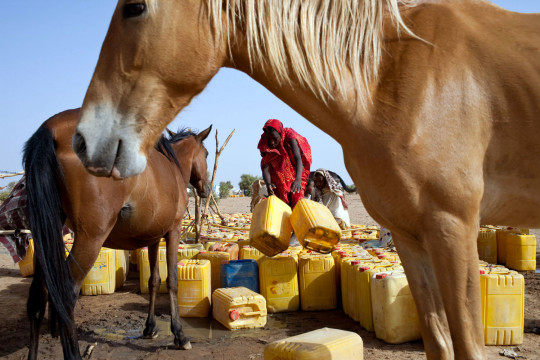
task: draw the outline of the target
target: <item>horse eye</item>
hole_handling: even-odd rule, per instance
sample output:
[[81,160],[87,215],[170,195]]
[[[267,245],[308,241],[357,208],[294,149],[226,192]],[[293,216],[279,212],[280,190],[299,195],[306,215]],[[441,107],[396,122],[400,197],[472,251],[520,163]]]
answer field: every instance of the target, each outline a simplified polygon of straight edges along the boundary
[[129,3],[124,5],[123,10],[123,17],[126,18],[131,18],[140,16],[146,9],[146,5],[143,3]]

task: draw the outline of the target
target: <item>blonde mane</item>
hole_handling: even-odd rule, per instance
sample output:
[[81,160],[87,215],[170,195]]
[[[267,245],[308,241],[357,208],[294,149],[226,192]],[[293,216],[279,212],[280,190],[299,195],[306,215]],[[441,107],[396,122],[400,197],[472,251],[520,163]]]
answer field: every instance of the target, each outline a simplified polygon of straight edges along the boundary
[[399,12],[399,4],[413,6],[417,0],[223,0],[207,0],[210,19],[215,34],[220,40],[224,36],[228,37],[229,44],[234,43],[236,30],[240,28],[246,37],[250,64],[268,65],[274,71],[278,81],[290,83],[294,78],[324,101],[346,93],[345,78],[352,76],[358,101],[364,106],[370,101],[367,84],[378,78],[378,74],[383,36],[383,23],[385,16],[389,16],[397,28],[398,32],[402,30],[414,36],[403,22]]

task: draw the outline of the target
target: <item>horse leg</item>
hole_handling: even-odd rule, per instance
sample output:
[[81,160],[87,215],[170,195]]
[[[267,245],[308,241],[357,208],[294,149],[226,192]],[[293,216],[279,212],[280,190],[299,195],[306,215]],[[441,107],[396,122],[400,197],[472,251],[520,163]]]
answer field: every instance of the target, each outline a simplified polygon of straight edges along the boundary
[[[99,252],[106,236],[97,236],[89,235],[83,232],[76,232],[75,241],[67,260],[72,275],[73,285],[73,290],[76,295],[75,299],[77,299],[79,293],[84,279],[94,264],[99,254]],[[81,359],[78,345],[77,330],[74,321],[71,327],[62,322],[58,323],[60,337],[62,341],[63,350],[65,359]],[[69,316],[73,319],[73,311]]]
[[174,335],[176,347],[185,350],[191,349],[191,345],[189,339],[183,334],[178,308],[178,286],[177,263],[178,244],[179,236],[178,226],[175,226],[173,230],[166,235],[167,239],[167,284],[170,298],[171,316],[171,330]]
[[[417,240],[398,235],[396,244],[403,258],[407,277],[411,283],[411,288],[420,313],[424,314],[422,332],[428,357],[435,359],[485,359],[485,353],[481,315],[478,257],[476,247],[476,236],[478,224],[474,215],[464,220],[452,214],[441,211],[434,211],[432,216],[425,219],[422,231]],[[444,333],[451,335],[451,341]]]
[[442,301],[436,279],[429,256],[427,252],[418,239],[406,234],[402,234],[396,231],[392,231],[392,235],[398,251],[400,259],[406,271],[407,279],[418,311],[422,336],[427,358],[432,359],[454,359],[451,339],[449,335],[448,323],[444,309],[441,305]]
[[30,288],[28,301],[27,302],[27,312],[30,322],[30,345],[28,359],[37,359],[37,354],[39,343],[40,328],[45,311],[47,302],[47,292],[41,266],[35,258],[34,265],[34,274],[32,283]]
[[159,252],[159,241],[154,244],[148,247],[148,252],[150,269],[151,273],[148,283],[149,291],[149,301],[150,299],[148,316],[143,334],[144,338],[151,339],[155,339],[158,335],[158,329],[156,325],[155,318],[155,305],[156,295],[160,285],[161,280],[159,273],[159,264],[158,260]]

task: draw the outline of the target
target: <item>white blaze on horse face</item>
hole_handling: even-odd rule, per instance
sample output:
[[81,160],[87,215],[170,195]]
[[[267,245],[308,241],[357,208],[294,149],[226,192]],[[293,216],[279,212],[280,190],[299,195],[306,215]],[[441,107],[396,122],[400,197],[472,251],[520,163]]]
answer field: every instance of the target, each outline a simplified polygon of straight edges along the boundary
[[135,120],[126,118],[116,112],[110,104],[102,103],[89,105],[86,112],[82,113],[73,142],[73,148],[88,171],[97,176],[112,176],[116,178],[124,178],[140,174],[146,168],[146,156],[141,150],[141,141],[140,134],[135,131]]

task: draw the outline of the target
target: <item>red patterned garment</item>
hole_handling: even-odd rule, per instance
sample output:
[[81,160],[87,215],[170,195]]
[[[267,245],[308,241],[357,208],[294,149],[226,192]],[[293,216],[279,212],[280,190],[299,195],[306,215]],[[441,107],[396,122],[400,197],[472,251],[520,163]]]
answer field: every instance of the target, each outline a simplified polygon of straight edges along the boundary
[[[27,200],[25,178],[24,175],[21,180],[17,183],[9,196],[0,206],[0,230],[18,230],[29,229],[29,225],[28,216],[26,210]],[[13,259],[15,263],[19,262],[25,256],[27,248],[29,244],[30,234],[11,234],[9,235],[0,235],[0,243],[6,247]]]
[[[306,139],[291,128],[284,128],[282,123],[278,120],[274,119],[270,119],[265,124],[263,128],[271,127],[277,130],[281,137],[281,142],[277,148],[273,149],[268,144],[264,132],[261,136],[258,146],[262,157],[261,168],[268,163],[272,182],[277,188],[273,190],[279,198],[293,207],[297,201],[304,197],[304,192],[308,179],[310,171],[310,166],[312,162],[310,145]],[[294,194],[290,193],[291,186],[296,177],[296,165],[290,144],[291,139],[297,140],[300,151],[303,167],[301,184],[302,192]]]

